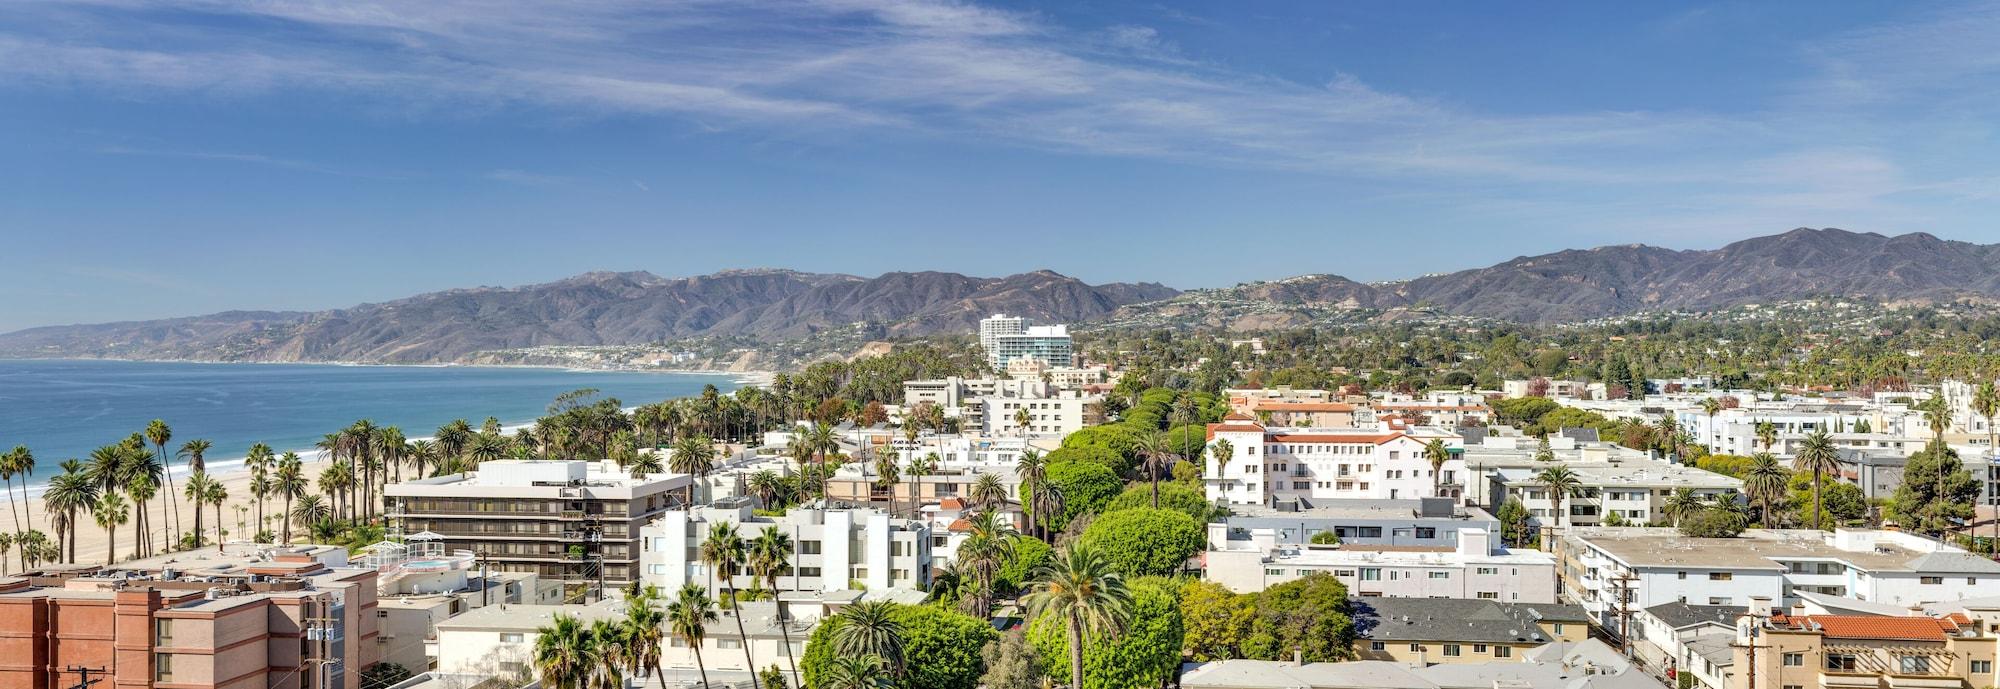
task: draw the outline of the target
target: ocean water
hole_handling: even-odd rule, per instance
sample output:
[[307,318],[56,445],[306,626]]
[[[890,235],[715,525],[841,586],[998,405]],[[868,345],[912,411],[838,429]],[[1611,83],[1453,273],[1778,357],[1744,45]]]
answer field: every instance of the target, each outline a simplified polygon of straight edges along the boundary
[[490,415],[509,425],[530,422],[543,414],[555,395],[579,388],[595,388],[629,407],[698,393],[709,383],[728,393],[750,381],[732,375],[585,371],[563,369],[442,366],[362,366],[307,364],[226,364],[76,360],[0,360],[0,453],[17,445],[28,445],[38,461],[33,485],[56,473],[62,458],[85,458],[92,449],[143,430],[151,419],[164,419],[173,430],[170,452],[188,439],[205,438],[215,445],[205,456],[212,472],[235,469],[251,444],[264,441],[278,451],[307,451],[324,435],[365,417],[379,426],[397,425],[412,439],[428,437],[442,424],[462,417],[477,427]]

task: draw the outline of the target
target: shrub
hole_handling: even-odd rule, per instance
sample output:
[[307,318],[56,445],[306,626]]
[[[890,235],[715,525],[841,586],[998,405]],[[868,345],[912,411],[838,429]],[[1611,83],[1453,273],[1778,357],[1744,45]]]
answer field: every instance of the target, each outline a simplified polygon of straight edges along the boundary
[[1136,508],[1104,513],[1092,522],[1082,535],[1082,542],[1095,548],[1111,562],[1114,568],[1128,577],[1175,574],[1183,568],[1187,560],[1201,551],[1205,534],[1203,525],[1185,514],[1163,509]]

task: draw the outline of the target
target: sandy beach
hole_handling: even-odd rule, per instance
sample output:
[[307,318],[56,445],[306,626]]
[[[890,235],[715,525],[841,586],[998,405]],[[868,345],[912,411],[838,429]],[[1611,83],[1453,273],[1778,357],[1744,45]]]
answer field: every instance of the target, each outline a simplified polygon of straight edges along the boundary
[[[227,539],[242,539],[256,534],[257,507],[249,488],[251,473],[237,464],[226,470],[211,474],[224,485],[229,497],[221,509]],[[86,514],[80,514],[76,548],[77,562],[87,564],[103,564],[108,535]],[[169,515],[174,505],[165,499],[165,486],[149,508],[156,551],[171,541]],[[25,505],[28,509],[23,518],[32,520],[32,526],[54,538],[51,523],[37,491],[32,491]],[[328,463],[317,453],[301,453],[303,474],[316,483],[307,492],[317,493],[316,478]],[[117,530],[118,560],[130,559],[135,537],[134,525],[129,522]],[[274,534],[283,532],[280,517],[284,503],[279,498],[267,498],[265,508],[269,528]],[[183,494],[177,502],[182,532],[192,530],[194,524],[193,507]],[[215,543],[215,507],[209,506],[203,508],[204,543]],[[0,514],[0,529],[14,532],[13,504]],[[181,490],[186,482],[185,465],[178,465],[174,478],[176,490]],[[20,563],[18,549],[9,553],[7,571],[17,571]],[[304,529],[295,526],[293,536],[296,541],[305,540]],[[20,501],[18,491],[12,501]],[[239,512],[238,505],[249,508]]]

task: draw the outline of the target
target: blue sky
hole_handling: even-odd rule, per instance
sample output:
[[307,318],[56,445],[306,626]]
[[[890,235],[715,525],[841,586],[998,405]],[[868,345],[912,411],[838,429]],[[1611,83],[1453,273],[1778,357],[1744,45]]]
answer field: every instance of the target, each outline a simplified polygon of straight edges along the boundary
[[2000,4],[1882,3],[966,3],[872,0],[521,3],[250,0],[21,2],[0,7],[0,231],[4,231],[0,329],[241,309],[322,309],[452,287],[533,283],[591,270],[648,270],[668,276],[767,266],[864,274],[929,268],[995,276],[1047,267],[1092,281],[1149,280],[1186,288],[1322,272],[1375,281],[1470,267],[1563,248],[1640,242],[1693,249],[1807,225],[1999,242],[2000,78]]

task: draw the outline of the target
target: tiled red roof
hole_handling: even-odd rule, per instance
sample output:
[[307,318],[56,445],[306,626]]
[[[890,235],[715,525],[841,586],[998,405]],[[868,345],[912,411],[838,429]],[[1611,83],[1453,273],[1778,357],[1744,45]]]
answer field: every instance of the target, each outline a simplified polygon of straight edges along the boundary
[[945,497],[940,502],[940,508],[944,510],[963,510],[966,506],[963,499],[956,497]]
[[1944,641],[1948,632],[1956,632],[1960,625],[1952,620],[1920,616],[1815,615],[1799,616],[1774,615],[1771,620],[1774,625],[1797,630],[1809,630],[1817,628],[1826,638],[1866,640]]
[[1355,406],[1350,404],[1333,402],[1293,402],[1270,400],[1260,400],[1252,408],[1258,411],[1289,412],[1351,412],[1355,410]]
[[1405,436],[1400,431],[1386,434],[1368,435],[1333,434],[1290,434],[1282,433],[1274,435],[1272,439],[1277,442],[1284,443],[1317,443],[1372,444],[1379,445]]

